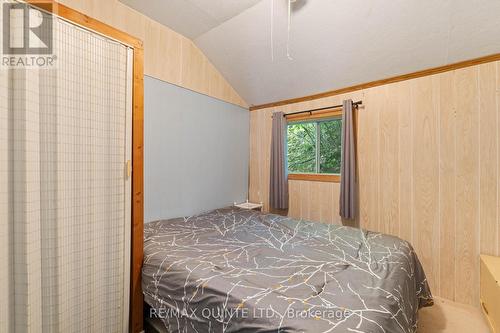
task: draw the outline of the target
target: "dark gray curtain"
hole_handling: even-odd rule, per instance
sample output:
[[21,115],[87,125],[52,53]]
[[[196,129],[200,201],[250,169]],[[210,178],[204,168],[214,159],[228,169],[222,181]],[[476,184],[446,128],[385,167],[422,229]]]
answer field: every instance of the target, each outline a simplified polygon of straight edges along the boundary
[[354,131],[353,108],[352,100],[345,100],[343,103],[342,130],[341,174],[340,205],[340,216],[346,220],[354,220],[356,216],[357,195],[356,178],[356,165],[355,146]]
[[273,114],[272,125],[272,132],[270,178],[270,207],[276,209],[288,209],[288,182],[287,177],[286,152],[286,134],[287,122],[283,112],[277,112]]

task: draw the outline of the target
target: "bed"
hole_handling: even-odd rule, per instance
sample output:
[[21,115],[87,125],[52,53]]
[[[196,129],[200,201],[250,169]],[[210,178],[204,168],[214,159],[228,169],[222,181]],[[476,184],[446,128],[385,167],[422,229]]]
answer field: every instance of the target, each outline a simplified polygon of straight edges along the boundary
[[422,267],[411,245],[396,237],[343,226],[317,223],[231,207],[189,217],[153,222],[145,225],[144,261],[143,270],[143,291],[146,301],[151,307],[151,315],[161,318],[169,333],[211,332],[305,332],[309,333],[332,332],[416,332],[418,311],[421,307],[433,305],[433,299]]

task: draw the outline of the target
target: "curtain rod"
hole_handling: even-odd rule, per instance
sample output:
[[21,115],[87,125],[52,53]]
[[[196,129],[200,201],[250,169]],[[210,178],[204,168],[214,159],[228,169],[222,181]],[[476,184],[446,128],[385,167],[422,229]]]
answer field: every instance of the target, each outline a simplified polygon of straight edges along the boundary
[[[312,112],[313,112],[330,109],[342,108],[344,106],[342,105],[334,105],[336,106],[331,106],[320,108],[296,112],[285,114],[282,116],[286,117],[292,115],[300,114],[305,113],[310,113],[312,116]],[[356,101],[358,102],[353,102],[353,107],[357,108],[358,106],[362,104],[362,101]]]

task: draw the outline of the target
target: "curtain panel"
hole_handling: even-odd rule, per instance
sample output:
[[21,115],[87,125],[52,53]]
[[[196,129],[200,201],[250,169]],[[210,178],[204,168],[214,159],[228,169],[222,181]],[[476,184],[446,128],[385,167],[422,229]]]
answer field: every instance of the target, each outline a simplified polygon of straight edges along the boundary
[[288,209],[288,186],[286,158],[286,138],[287,122],[283,112],[273,113],[272,124],[271,154],[270,187],[270,207],[276,209]]
[[353,103],[352,100],[345,100],[343,103],[342,130],[341,149],[341,176],[340,199],[340,216],[346,220],[355,220],[357,207],[356,168],[356,162],[355,149]]

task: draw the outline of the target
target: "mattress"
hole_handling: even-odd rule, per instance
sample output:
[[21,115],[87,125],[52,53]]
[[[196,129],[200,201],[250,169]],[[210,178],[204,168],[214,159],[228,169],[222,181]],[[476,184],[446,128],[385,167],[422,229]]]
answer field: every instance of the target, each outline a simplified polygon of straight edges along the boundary
[[145,234],[143,276],[143,291],[147,302],[152,306],[151,315],[160,318],[170,333],[183,332],[305,332],[309,333],[332,332],[416,332],[418,309],[433,304],[432,296],[422,267],[411,245],[399,238],[369,231],[336,225],[316,223],[232,207],[213,211],[190,217],[153,222],[145,225]]

